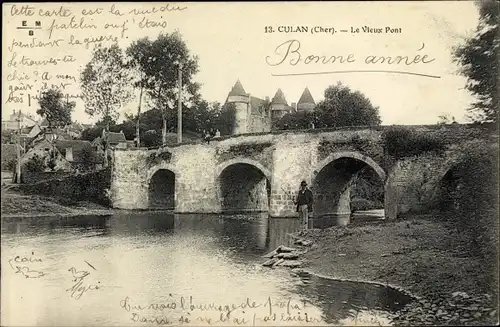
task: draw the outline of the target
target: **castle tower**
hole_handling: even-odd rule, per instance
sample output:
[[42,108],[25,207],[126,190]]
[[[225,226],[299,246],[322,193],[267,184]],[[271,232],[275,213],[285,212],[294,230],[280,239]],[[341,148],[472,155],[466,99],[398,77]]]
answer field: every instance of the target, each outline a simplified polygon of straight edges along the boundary
[[273,121],[276,121],[283,117],[286,114],[290,112],[290,107],[289,107],[287,102],[281,89],[279,88],[276,93],[271,102],[272,118]]
[[233,87],[229,93],[227,98],[226,103],[233,103],[235,106],[235,124],[233,127],[233,134],[242,134],[248,132],[248,126],[250,115],[249,109],[250,97],[245,91],[239,79],[238,79]]
[[297,111],[310,111],[314,110],[315,106],[316,105],[312,96],[308,88],[309,87],[306,87],[303,92],[297,104]]

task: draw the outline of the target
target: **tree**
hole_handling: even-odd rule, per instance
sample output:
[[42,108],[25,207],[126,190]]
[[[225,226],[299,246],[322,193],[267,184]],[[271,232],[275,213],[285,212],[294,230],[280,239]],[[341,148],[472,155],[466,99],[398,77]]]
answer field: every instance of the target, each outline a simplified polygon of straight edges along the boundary
[[95,124],[96,127],[100,127],[103,128],[107,126],[112,126],[117,124],[116,118],[110,117],[112,116],[108,116],[106,117],[102,117],[102,119],[98,120]]
[[167,121],[175,115],[174,110],[178,97],[178,71],[180,66],[182,71],[183,98],[182,102],[195,101],[199,98],[199,85],[193,82],[191,77],[198,72],[198,60],[197,56],[191,57],[188,49],[180,34],[177,31],[171,34],[160,34],[156,40],[142,39],[136,42],[132,43],[126,51],[134,65],[140,71],[142,76],[139,81],[140,86],[144,87],[151,100],[152,107],[160,110],[163,123],[162,130],[162,144],[166,144],[167,140]]
[[204,100],[200,100],[188,108],[183,111],[183,125],[185,129],[191,131],[199,133],[203,132],[203,130],[210,130],[218,128],[218,118],[222,109],[220,103],[216,102],[210,103]]
[[145,147],[153,147],[161,145],[162,141],[162,139],[159,133],[154,130],[149,130],[144,133],[143,132],[143,137],[142,141]]
[[[105,130],[107,135],[109,131],[110,120],[117,120],[119,115],[118,111],[122,105],[128,101],[132,95],[130,87],[131,79],[129,72],[126,66],[125,59],[121,50],[117,45],[113,45],[109,48],[100,46],[94,49],[92,58],[85,68],[81,75],[82,93],[82,97],[85,103],[85,112],[91,116],[100,116],[103,121],[106,122]],[[108,141],[106,136],[104,151],[107,153],[108,145]],[[104,167],[108,165],[107,155],[105,156]]]
[[64,95],[60,90],[56,89],[48,89],[43,92],[38,102],[39,102],[40,108],[36,111],[38,115],[43,117],[48,120],[49,128],[56,127],[63,127],[67,125],[71,124],[71,114],[76,105],[75,102],[64,101]]
[[57,155],[57,151],[54,149],[52,149],[49,153],[48,157],[46,159],[46,167],[50,169],[52,171],[54,171],[57,165],[57,158],[56,160]]
[[356,126],[364,126],[379,125],[381,122],[378,107],[374,107],[369,99],[359,91],[352,91],[349,87],[344,85],[340,81],[335,85],[329,86],[324,93],[325,99],[317,104],[315,111],[316,113],[318,127],[322,128],[329,127]]
[[285,115],[275,123],[275,127],[279,129],[305,129],[309,128],[310,122],[313,122],[316,127],[317,125],[317,119],[314,112],[304,111],[299,111],[297,112],[289,113]]
[[216,128],[220,131],[221,135],[231,135],[233,132],[236,119],[236,108],[234,103],[226,103],[216,115],[214,119],[215,119],[216,123],[215,124]]
[[454,56],[454,61],[459,63],[461,67],[460,73],[468,78],[468,82],[466,87],[472,94],[476,96],[477,100],[468,110],[470,114],[468,118],[478,122],[498,122],[498,110],[500,103],[500,83],[498,83],[498,76],[500,72],[500,36],[499,32],[500,10],[500,4],[494,0],[484,0],[477,3],[480,17],[474,36],[466,40],[465,44],[460,45],[455,48],[453,52]]
[[113,132],[123,132],[123,135],[124,133],[126,139],[129,140],[133,139],[136,133],[136,127],[134,123],[134,120],[127,120],[120,124],[114,125],[115,126],[110,126],[110,131]]
[[[137,73],[133,86],[140,89],[139,101],[136,122],[136,145],[140,147],[140,121],[141,115],[143,94],[144,88],[148,86],[148,82],[150,82],[151,77],[146,74],[152,70],[150,66],[156,59],[155,57],[150,57],[149,54],[151,46],[151,43],[147,37],[133,42],[126,50],[126,53],[129,59],[129,67]],[[127,119],[132,120],[133,116]]]
[[95,140],[97,137],[101,137],[102,133],[102,127],[96,127],[98,126],[90,128],[84,130],[82,133],[81,139],[84,140],[91,141],[91,142]]
[[80,157],[81,155],[81,161],[85,163],[86,164],[92,164],[97,162],[98,160],[97,152],[89,145],[82,147]]

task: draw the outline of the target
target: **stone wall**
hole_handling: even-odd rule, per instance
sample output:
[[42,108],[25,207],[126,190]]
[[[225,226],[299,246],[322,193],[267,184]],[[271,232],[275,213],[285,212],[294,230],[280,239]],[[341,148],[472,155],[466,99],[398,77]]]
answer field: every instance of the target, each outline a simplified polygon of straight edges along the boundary
[[213,146],[205,144],[194,145],[172,148],[174,154],[171,166],[175,167],[176,179],[176,212],[197,212],[208,213],[219,212],[221,207],[218,195],[218,189],[215,180],[216,163],[214,159],[215,155],[215,150]]
[[250,119],[248,104],[247,102],[234,102],[235,108],[235,121],[233,130],[233,134],[242,134],[247,133]]
[[311,168],[315,166],[317,162],[317,155],[318,139],[311,138],[306,135],[301,135],[285,134],[276,138],[275,143],[275,149],[273,157],[273,173],[271,189],[271,202],[270,215],[280,217],[297,216],[296,207],[293,202],[297,194],[301,181],[304,180],[309,184],[311,184],[312,175]]
[[[452,161],[456,161],[465,137],[474,138],[479,142],[498,142],[498,136],[468,127],[410,127],[425,133],[433,133],[449,140],[451,144],[444,155],[430,154],[396,160],[385,155],[381,135],[386,127],[345,129],[322,131],[315,130],[307,132],[299,131],[243,135],[222,138],[206,144],[187,144],[171,147],[163,151],[142,149],[115,150],[112,187],[113,206],[126,209],[149,208],[148,189],[151,177],[160,169],[167,169],[175,173],[175,211],[180,213],[197,212],[220,212],[226,208],[250,210],[269,210],[270,215],[276,217],[297,216],[294,200],[301,181],[305,180],[312,188],[318,212],[331,213],[343,213],[349,211],[349,183],[355,170],[348,170],[351,164],[345,164],[336,171],[328,171],[330,162],[346,158],[375,170],[385,185],[385,213],[387,218],[396,218],[399,213],[424,210],[432,204],[436,197],[434,189]],[[147,158],[166,151],[172,153],[168,160],[161,160],[148,164]],[[252,172],[259,172],[253,176],[244,170],[245,165],[253,166]],[[229,183],[224,173],[233,171],[234,180]],[[270,183],[270,198],[267,202],[266,178]],[[226,192],[232,188],[232,199],[228,200]]]
[[137,150],[113,150],[113,157],[111,191],[110,193],[112,206],[117,208],[126,209],[144,209],[148,208],[149,202],[148,195],[149,185],[146,174],[148,169],[146,161],[148,157],[148,149],[139,149]]
[[137,150],[115,150],[112,190],[113,206],[118,208],[129,209],[145,209],[149,207],[149,187],[151,178],[155,172],[161,169],[171,170],[175,175],[175,211],[184,213],[191,212],[219,212],[220,208],[214,174],[215,170],[215,150],[212,146],[205,144],[196,144],[179,147],[174,147],[164,150],[172,153],[170,160],[161,160],[152,164],[147,164],[147,158],[158,151],[145,149]]
[[23,193],[58,197],[70,201],[93,201],[105,205],[110,203],[107,192],[111,186],[111,169],[107,169],[96,172],[67,176],[31,184],[24,184],[16,185],[16,188]]
[[249,125],[249,129],[248,130],[257,132],[269,132],[271,129],[271,118],[265,115],[265,114],[261,115],[251,114],[250,117]]

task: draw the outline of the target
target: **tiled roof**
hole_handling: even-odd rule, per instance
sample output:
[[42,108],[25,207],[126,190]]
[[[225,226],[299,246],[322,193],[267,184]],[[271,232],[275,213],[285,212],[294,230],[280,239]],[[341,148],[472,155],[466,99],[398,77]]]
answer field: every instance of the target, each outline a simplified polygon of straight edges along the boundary
[[238,79],[229,94],[229,96],[246,96],[247,94],[244,89],[241,83]]
[[45,118],[39,123],[41,124],[38,124],[42,127],[50,126],[49,125],[48,120]]
[[265,103],[266,100],[261,99],[256,97],[251,96],[250,99],[250,103],[251,113],[253,114],[260,115],[262,114],[261,110],[261,105]]
[[29,134],[29,133],[33,127],[31,126],[29,127],[27,127],[21,128],[21,134]]
[[273,98],[271,103],[274,104],[281,104],[288,105],[283,93],[281,89],[278,89],[274,97]]
[[111,143],[120,143],[125,142],[127,141],[124,134],[123,133],[109,132],[108,137],[108,142]]
[[298,102],[298,104],[307,103],[315,104],[314,100],[308,88],[306,87],[303,92]]

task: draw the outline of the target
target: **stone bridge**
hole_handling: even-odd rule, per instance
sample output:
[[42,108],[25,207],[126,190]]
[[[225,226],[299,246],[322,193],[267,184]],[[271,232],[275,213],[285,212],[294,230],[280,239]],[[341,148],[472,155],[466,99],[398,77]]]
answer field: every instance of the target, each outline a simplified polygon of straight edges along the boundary
[[268,211],[271,217],[287,217],[296,215],[293,199],[302,180],[306,180],[314,193],[314,215],[350,213],[350,187],[353,176],[363,168],[373,170],[384,185],[384,205],[386,218],[392,219],[403,213],[422,210],[436,203],[441,179],[462,159],[465,148],[473,148],[479,144],[490,144],[497,147],[498,137],[487,125],[455,125],[409,126],[404,127],[422,135],[434,135],[446,144],[443,152],[427,152],[405,157],[395,157],[386,152],[382,132],[395,126],[363,127],[330,130],[284,131],[271,133],[238,135],[204,143],[182,144],[161,149],[149,149],[142,148],[115,150],[113,154],[112,175],[110,194],[112,207],[126,209],[146,209],[160,206],[170,208],[179,213],[215,213],[237,211]]

